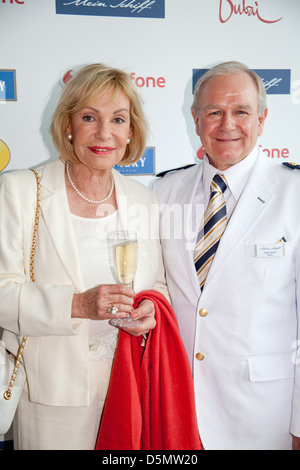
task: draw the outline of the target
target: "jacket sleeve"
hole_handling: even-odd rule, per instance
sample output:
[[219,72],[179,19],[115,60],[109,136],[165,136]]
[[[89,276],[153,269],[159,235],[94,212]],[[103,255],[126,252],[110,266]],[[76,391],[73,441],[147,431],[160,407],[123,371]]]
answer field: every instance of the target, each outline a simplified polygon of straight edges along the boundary
[[293,436],[300,437],[300,321],[299,317],[300,299],[300,246],[299,244],[295,259],[296,290],[297,313],[298,321],[298,333],[297,338],[292,346],[294,349],[293,360],[295,368],[295,382],[293,398],[292,418],[290,431]]
[[29,262],[32,240],[36,202],[36,185],[34,175],[28,170],[4,174],[0,176],[0,327],[19,335],[39,336],[58,335],[72,335],[77,333],[77,323],[71,321],[71,306],[74,290],[73,286],[52,285],[44,283],[31,283],[29,273]]
[[156,193],[153,190],[152,195],[152,212],[153,218],[151,226],[152,235],[156,241],[156,247],[158,255],[158,271],[157,278],[155,284],[153,288],[156,291],[160,293],[166,298],[169,303],[171,303],[171,301],[167,285],[162,253],[162,249],[160,241],[160,228],[159,205]]

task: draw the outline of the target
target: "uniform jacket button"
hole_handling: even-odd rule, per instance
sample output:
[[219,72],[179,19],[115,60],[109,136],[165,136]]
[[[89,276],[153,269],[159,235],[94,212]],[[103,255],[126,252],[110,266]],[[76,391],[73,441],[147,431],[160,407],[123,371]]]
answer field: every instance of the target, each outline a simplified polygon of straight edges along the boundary
[[208,310],[204,308],[202,308],[201,310],[200,308],[199,315],[204,318],[205,317],[208,315]]
[[197,353],[196,355],[196,359],[199,361],[203,361],[205,357],[202,353]]

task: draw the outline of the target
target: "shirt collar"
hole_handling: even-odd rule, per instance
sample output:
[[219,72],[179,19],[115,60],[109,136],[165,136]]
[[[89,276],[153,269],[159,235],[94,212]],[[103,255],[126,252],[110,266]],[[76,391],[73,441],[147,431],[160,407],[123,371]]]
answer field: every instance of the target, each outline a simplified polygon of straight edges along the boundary
[[203,163],[203,186],[205,198],[206,200],[210,198],[210,184],[213,177],[217,174],[221,174],[225,176],[229,188],[232,194],[236,201],[239,199],[248,180],[257,158],[258,154],[258,147],[256,146],[247,157],[237,164],[232,166],[226,170],[222,172],[214,167],[210,164],[207,155],[205,155]]

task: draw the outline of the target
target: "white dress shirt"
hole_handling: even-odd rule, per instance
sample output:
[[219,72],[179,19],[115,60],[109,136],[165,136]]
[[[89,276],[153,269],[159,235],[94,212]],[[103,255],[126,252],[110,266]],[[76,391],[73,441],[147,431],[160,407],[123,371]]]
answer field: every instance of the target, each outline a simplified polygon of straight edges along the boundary
[[232,166],[223,172],[211,165],[206,154],[203,161],[203,182],[199,181],[199,187],[203,185],[204,192],[202,192],[197,189],[194,200],[194,209],[202,207],[202,210],[193,210],[193,227],[200,227],[203,215],[209,203],[211,194],[210,185],[213,178],[216,174],[221,174],[225,176],[228,186],[224,194],[227,213],[227,220],[229,220],[242,193],[253,169],[258,155],[258,149],[256,146],[248,156],[237,164]]

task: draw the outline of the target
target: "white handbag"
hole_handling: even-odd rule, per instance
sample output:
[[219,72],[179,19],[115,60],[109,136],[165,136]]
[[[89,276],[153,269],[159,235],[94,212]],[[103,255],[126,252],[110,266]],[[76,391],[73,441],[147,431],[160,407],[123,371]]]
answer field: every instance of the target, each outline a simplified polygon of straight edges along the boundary
[[[22,362],[17,362],[16,357],[6,351],[4,342],[0,340],[0,435],[4,435],[9,429],[11,425],[20,399],[24,386],[26,377],[24,368]],[[10,388],[10,383],[13,378],[14,382]],[[15,371],[16,366],[17,370]]]
[[[23,336],[18,353],[16,357],[7,351],[6,351],[4,341],[0,341],[0,435],[4,435],[9,429],[12,423],[25,383],[26,377],[25,370],[22,361],[23,352],[27,341],[28,336]],[[35,175],[37,184],[37,197],[35,217],[30,262],[30,276],[31,282],[34,282],[34,260],[37,238],[37,234],[39,218],[40,187],[39,176],[33,169]]]

